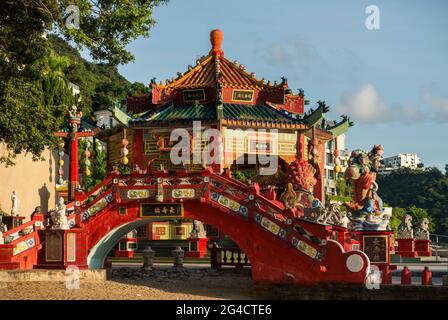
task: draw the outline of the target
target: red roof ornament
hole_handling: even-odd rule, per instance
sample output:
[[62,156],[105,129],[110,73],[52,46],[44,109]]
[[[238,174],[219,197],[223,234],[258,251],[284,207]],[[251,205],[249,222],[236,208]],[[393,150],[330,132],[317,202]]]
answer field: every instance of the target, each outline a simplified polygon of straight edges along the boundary
[[210,40],[212,47],[212,48],[209,53],[209,55],[224,56],[224,53],[222,49],[221,50],[221,46],[223,39],[223,33],[220,29],[215,29],[210,32]]

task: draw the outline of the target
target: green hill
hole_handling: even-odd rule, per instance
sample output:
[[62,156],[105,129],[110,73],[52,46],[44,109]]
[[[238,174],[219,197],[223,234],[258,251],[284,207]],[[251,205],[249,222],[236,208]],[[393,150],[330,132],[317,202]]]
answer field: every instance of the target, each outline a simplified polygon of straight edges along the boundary
[[112,102],[116,99],[120,100],[124,98],[127,92],[133,85],[118,72],[117,68],[103,63],[96,63],[90,62],[81,57],[80,53],[68,43],[64,40],[54,35],[49,35],[48,37],[56,53],[68,57],[70,61],[70,65],[65,73],[67,79],[80,87],[82,99],[79,106],[86,112],[104,109],[110,106]]

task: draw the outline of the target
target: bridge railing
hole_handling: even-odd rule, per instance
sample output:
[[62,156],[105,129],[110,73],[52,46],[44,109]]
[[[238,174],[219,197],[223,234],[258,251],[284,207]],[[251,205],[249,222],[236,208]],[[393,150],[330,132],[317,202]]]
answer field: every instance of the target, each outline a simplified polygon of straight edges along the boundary
[[[241,185],[237,183],[231,178],[211,173],[209,178],[222,184],[222,186],[215,186],[211,180],[210,186],[210,190],[226,197],[234,201],[247,206],[248,213],[246,219],[252,220],[267,231],[272,233],[279,238],[295,248],[302,254],[313,262],[322,261],[324,240],[326,239],[326,231],[320,231],[320,234],[314,234],[302,226],[298,225],[299,221],[290,210],[285,210],[282,205],[265,197],[259,190],[258,185]],[[231,184],[232,189],[240,190],[241,194],[236,194],[233,190],[229,190],[228,183]]]
[[0,269],[4,269],[29,268],[33,262],[37,259],[37,251],[40,247],[40,242],[38,234],[38,230],[44,228],[43,225],[44,216],[36,214],[31,221],[29,221],[6,232],[2,233],[2,236],[4,244],[0,244]]
[[16,241],[21,239],[24,236],[26,236],[34,232],[39,229],[43,226],[43,216],[41,215],[36,215],[33,219],[21,225],[9,230],[8,231],[3,233],[3,237],[5,240],[5,244],[12,244],[16,243]]
[[[325,230],[319,230],[319,236],[314,235],[306,230],[309,226],[296,226],[301,223],[290,210],[285,210],[282,204],[266,197],[259,189],[257,184],[247,185],[234,179],[228,174],[219,175],[208,169],[198,173],[194,173],[186,171],[179,171],[173,174],[162,171],[156,171],[151,174],[112,175],[85,196],[97,195],[93,200],[86,204],[80,206],[81,214],[80,221],[90,220],[94,216],[97,220],[102,212],[116,202],[114,196],[118,196],[124,190],[139,190],[144,189],[153,190],[157,187],[157,178],[163,178],[162,188],[167,200],[178,199],[172,195],[170,190],[191,188],[208,190],[204,196],[206,200],[211,202],[213,206],[220,206],[224,210],[232,211],[242,218],[251,220],[266,231],[272,233],[286,243],[293,246],[302,254],[315,261],[321,261],[323,249],[322,248]],[[196,178],[200,182],[190,183]],[[132,199],[120,199],[124,201],[132,201]],[[109,193],[113,196],[108,197]]]
[[436,257],[436,261],[439,261],[439,257],[444,256],[444,257],[448,257],[448,235],[434,234],[431,233],[430,236],[431,242],[432,240],[431,248],[434,252]]
[[242,268],[246,266],[250,266],[250,262],[248,258],[241,249],[237,248],[224,248],[218,247],[214,244],[210,250],[210,258],[211,268],[220,268],[223,266],[232,266],[238,268]]
[[102,193],[103,193],[104,190],[109,188],[111,184],[113,184],[114,179],[118,177],[120,175],[114,174],[109,174],[104,180],[93,188],[87,193],[85,194],[80,194],[76,196],[76,202],[78,202],[78,206],[86,205],[90,202],[89,199],[93,197],[95,197]]

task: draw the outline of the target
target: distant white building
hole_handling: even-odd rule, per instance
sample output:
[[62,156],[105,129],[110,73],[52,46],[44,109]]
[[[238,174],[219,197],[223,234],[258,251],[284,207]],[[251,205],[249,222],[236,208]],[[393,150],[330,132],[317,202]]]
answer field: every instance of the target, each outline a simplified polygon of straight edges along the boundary
[[346,147],[346,134],[341,134],[334,139],[329,141],[325,143],[325,181],[325,193],[333,195],[337,194],[336,190],[336,186],[337,174],[335,171],[334,155],[334,151],[337,145],[339,152],[339,164],[340,170],[339,172],[343,173],[347,167],[347,164],[350,154],[349,150]]
[[383,174],[387,174],[391,172],[400,168],[407,168],[416,169],[422,166],[422,162],[420,157],[414,153],[399,153],[397,155],[385,158],[383,160],[384,167],[380,169],[379,173]]
[[96,118],[96,125],[101,128],[109,129],[117,125],[117,121],[116,120],[113,116],[111,111],[107,110],[100,110],[95,112],[94,113],[94,114]]
[[413,153],[398,153],[400,154],[382,159],[385,166],[386,167],[397,169],[402,167],[406,167],[410,168],[415,169],[419,167],[418,165],[421,163],[421,159],[417,154]]

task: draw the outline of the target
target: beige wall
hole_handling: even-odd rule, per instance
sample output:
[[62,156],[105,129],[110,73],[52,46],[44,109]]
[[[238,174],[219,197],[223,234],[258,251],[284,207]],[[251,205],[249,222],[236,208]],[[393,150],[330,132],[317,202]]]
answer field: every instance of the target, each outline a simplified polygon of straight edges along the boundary
[[[55,201],[55,178],[57,175],[57,162],[49,150],[45,150],[42,155],[46,161],[32,161],[31,155],[20,154],[15,160],[16,165],[8,167],[0,163],[0,206],[3,211],[10,213],[12,204],[11,199],[12,191],[16,191],[19,199],[19,211],[21,216],[27,217],[26,221],[28,221],[30,215],[36,206],[41,206],[43,213],[50,209],[54,209]],[[5,146],[0,143],[0,154],[5,155]]]

